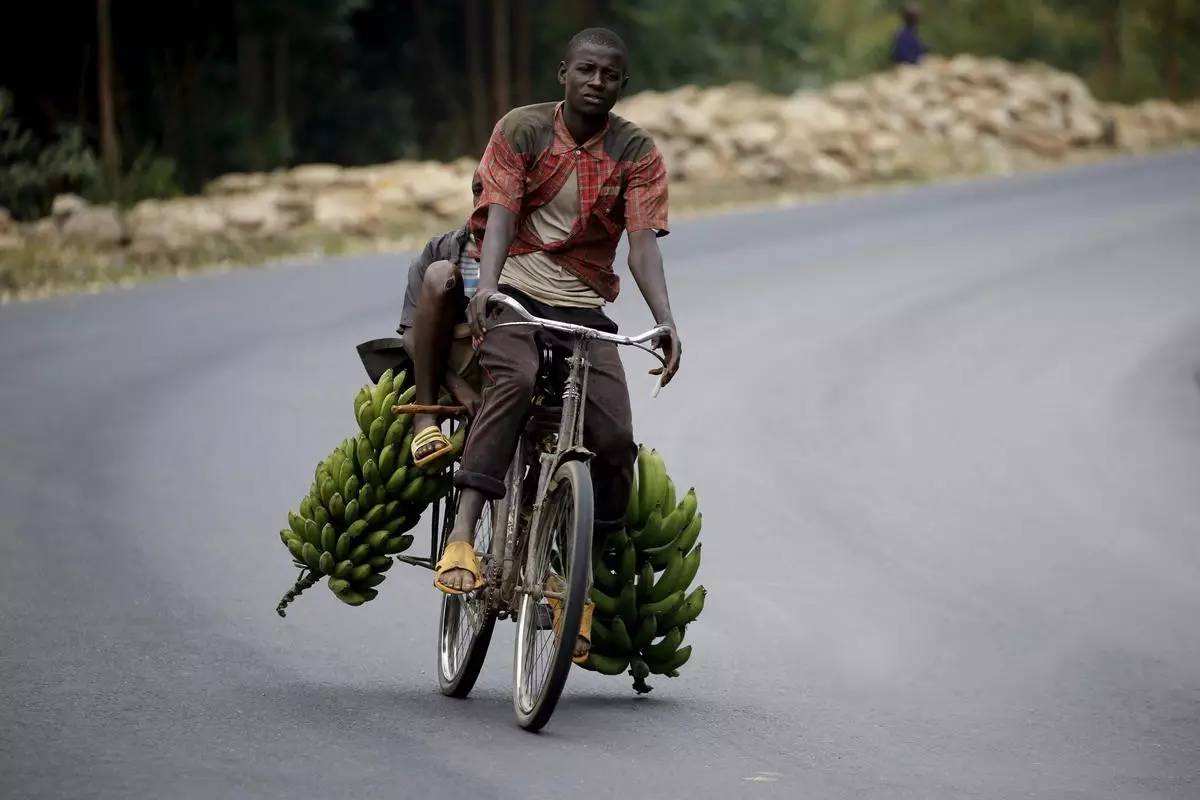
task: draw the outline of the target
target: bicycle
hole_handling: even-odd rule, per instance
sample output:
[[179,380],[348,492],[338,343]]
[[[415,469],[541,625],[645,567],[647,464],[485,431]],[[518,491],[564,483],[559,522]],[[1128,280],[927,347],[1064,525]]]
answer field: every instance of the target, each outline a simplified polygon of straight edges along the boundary
[[[487,331],[510,326],[528,326],[570,335],[572,344],[565,379],[555,380],[562,367],[551,346],[544,343],[532,408],[505,477],[506,497],[486,504],[476,529],[475,548],[483,567],[485,587],[464,595],[443,595],[439,617],[438,676],[442,694],[462,698],[470,693],[482,668],[496,620],[509,618],[517,623],[513,675],[513,705],[519,726],[535,732],[549,721],[568,676],[583,609],[590,592],[593,512],[592,485],[588,462],[593,454],[582,445],[588,367],[587,352],[592,341],[605,341],[646,351],[666,367],[666,360],[652,349],[668,329],[661,325],[631,338],[534,316],[512,298],[497,292],[490,302],[511,309],[521,319],[489,325]],[[456,490],[443,506],[434,505],[429,557],[399,556],[405,562],[432,569],[453,526],[458,494]],[[396,406],[397,413],[424,411],[450,417],[465,415],[467,403],[460,405]],[[561,605],[556,615],[548,601]]]

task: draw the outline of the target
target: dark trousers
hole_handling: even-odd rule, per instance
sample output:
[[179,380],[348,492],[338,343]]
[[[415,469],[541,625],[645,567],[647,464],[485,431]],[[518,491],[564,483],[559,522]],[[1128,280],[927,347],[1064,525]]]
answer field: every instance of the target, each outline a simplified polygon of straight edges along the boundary
[[[456,474],[456,486],[475,488],[491,500],[505,496],[504,478],[530,407],[539,366],[539,341],[549,344],[559,356],[569,356],[573,337],[528,327],[507,327],[488,332],[478,352],[484,377],[481,409],[472,422],[460,469]],[[636,455],[628,391],[616,344],[592,341],[588,349],[589,370],[584,411],[584,445],[596,455],[590,463],[595,499],[595,528],[598,533],[614,530],[623,525]],[[601,311],[548,307],[504,286],[504,291],[514,296],[533,314],[605,330],[617,328]],[[504,308],[492,321],[514,321],[520,317]]]

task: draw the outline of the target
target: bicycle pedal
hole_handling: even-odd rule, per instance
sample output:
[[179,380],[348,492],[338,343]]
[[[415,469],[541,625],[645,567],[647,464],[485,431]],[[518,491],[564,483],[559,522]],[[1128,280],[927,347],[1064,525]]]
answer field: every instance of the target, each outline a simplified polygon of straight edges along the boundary
[[540,630],[553,630],[554,626],[553,613],[549,605],[543,603],[535,606],[535,629]]

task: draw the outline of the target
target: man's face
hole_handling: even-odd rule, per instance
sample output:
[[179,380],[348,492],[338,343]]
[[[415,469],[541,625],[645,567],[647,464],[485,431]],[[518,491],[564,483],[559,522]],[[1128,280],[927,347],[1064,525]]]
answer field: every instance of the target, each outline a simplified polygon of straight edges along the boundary
[[575,48],[565,61],[560,64],[559,81],[565,88],[565,101],[570,107],[583,114],[590,116],[607,114],[616,103],[627,80],[625,60],[620,50],[586,43]]

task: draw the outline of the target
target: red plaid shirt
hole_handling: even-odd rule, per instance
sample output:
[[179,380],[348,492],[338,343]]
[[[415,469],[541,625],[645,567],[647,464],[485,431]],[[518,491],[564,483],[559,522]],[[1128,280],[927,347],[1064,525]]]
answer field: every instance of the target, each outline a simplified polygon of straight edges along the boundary
[[[630,122],[610,113],[606,127],[581,146],[576,144],[562,119],[561,103],[546,103],[514,109],[497,123],[478,167],[474,210],[468,222],[476,241],[482,241],[490,204],[500,204],[518,216],[517,228],[509,256],[541,251],[610,302],[619,294],[619,280],[611,268],[622,231],[655,230],[661,235],[667,235],[667,177],[663,159],[650,136]],[[566,240],[543,243],[529,222],[529,213],[552,200],[563,186],[573,167],[577,173],[580,213]]]

